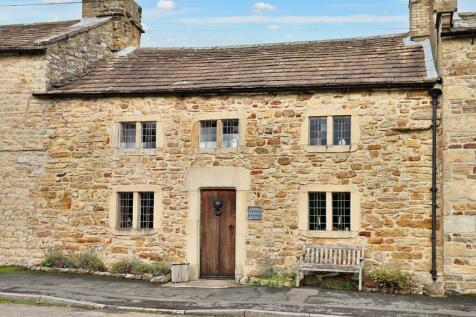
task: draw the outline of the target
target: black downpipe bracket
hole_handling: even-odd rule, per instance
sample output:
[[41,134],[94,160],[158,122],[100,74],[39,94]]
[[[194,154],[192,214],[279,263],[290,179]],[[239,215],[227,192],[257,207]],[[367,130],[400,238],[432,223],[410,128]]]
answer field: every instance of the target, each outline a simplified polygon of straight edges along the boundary
[[442,93],[441,89],[437,88],[432,88],[429,92],[432,98],[432,165],[432,189],[431,187],[432,195],[432,233],[431,237],[432,249],[432,264],[431,273],[433,281],[437,281],[436,254],[436,232],[437,220],[436,222],[437,214],[437,108],[439,104],[439,98]]

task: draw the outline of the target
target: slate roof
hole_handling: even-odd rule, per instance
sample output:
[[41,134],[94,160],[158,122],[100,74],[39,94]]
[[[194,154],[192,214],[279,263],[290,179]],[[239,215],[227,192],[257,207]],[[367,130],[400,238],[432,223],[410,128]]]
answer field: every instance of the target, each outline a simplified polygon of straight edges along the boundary
[[42,23],[24,24],[0,25],[0,52],[43,51],[46,45],[60,39],[77,32],[82,32],[96,26],[109,20],[109,18],[89,18],[89,19]]
[[264,45],[205,48],[140,48],[124,56],[117,56],[99,65],[77,81],[53,90],[48,94],[104,94],[145,93],[229,92],[238,91],[285,89],[306,89],[348,86],[382,86],[387,87],[434,83],[436,78],[430,78],[427,69],[427,58],[422,45],[404,43],[405,33],[401,35],[340,40],[304,42]]
[[467,30],[467,31],[471,30],[476,31],[476,12],[466,12],[464,13],[460,13],[458,14],[460,18],[454,20],[454,25],[451,29],[450,31],[453,32],[463,31]]

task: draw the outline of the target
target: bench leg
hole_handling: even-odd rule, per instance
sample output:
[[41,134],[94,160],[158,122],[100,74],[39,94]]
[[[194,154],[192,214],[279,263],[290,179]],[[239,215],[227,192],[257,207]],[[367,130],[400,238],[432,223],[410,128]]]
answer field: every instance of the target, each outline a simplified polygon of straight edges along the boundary
[[360,269],[359,272],[359,291],[362,291],[362,269]]

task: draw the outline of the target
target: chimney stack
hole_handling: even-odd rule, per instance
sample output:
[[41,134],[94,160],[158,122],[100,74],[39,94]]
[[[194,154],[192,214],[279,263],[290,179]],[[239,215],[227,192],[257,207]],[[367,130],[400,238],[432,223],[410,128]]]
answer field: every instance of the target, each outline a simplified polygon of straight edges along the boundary
[[82,0],[82,19],[93,18],[112,17],[113,21],[112,25],[113,39],[111,50],[114,51],[118,51],[128,47],[139,47],[141,35],[144,32],[141,25],[142,8],[133,0]]
[[410,24],[410,36],[414,41],[424,40],[430,37],[434,28],[433,17],[433,0],[409,0]]

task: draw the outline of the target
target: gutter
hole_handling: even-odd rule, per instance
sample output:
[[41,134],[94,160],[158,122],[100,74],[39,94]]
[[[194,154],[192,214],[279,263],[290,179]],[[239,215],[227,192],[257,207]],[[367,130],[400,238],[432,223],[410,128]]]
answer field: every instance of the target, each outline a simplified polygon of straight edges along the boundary
[[429,92],[432,98],[432,163],[432,189],[431,187],[432,195],[432,229],[431,240],[432,252],[431,273],[433,281],[436,281],[438,276],[437,274],[436,261],[436,228],[437,224],[436,220],[437,214],[437,108],[439,104],[439,98],[442,94],[441,88],[432,88]]
[[371,90],[413,89],[424,90],[431,89],[439,81],[435,80],[425,80],[420,82],[398,83],[374,84],[351,84],[339,85],[317,86],[313,85],[290,87],[292,86],[274,87],[248,87],[226,88],[178,89],[142,90],[107,90],[83,92],[71,92],[58,90],[54,90],[40,93],[34,93],[33,96],[46,98],[53,97],[63,98],[74,97],[102,97],[125,96],[136,96],[140,97],[149,96],[188,96],[200,94],[207,95],[219,94],[248,93],[274,93],[285,92],[290,93],[316,91],[348,91]]

